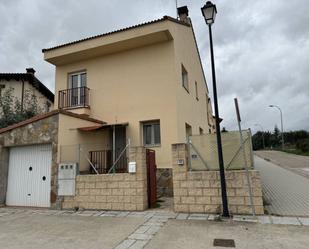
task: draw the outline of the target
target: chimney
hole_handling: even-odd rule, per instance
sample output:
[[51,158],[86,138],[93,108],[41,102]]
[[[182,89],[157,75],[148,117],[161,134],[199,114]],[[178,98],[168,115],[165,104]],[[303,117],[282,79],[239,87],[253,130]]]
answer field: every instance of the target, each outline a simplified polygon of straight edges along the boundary
[[30,74],[34,75],[36,71],[32,68],[26,68],[26,72],[29,74]]
[[190,19],[188,15],[188,10],[187,6],[183,6],[178,8],[177,9],[177,10],[180,21],[184,22],[188,24],[191,24]]

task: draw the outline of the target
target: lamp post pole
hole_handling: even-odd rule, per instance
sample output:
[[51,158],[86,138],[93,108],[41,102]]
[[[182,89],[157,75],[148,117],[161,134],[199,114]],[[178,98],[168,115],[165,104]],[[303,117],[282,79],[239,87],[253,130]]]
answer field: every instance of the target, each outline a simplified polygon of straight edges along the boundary
[[260,127],[262,131],[262,135],[263,149],[265,149],[265,145],[264,134],[264,130],[262,125],[260,124],[254,124],[255,126],[259,126]]
[[[219,113],[217,94],[216,80],[215,67],[213,47],[212,30],[212,25],[214,21],[214,17],[216,13],[216,7],[209,0],[203,8],[202,7],[202,12],[207,24],[209,28],[210,49],[211,57],[212,76],[213,84],[214,106],[215,112],[216,130],[218,157],[220,173],[221,191],[223,211],[222,217],[229,217],[228,201],[227,199],[226,184],[224,166],[222,147],[220,126]],[[211,20],[209,19],[207,15],[212,13]]]
[[278,109],[280,112],[281,128],[281,138],[282,146],[282,150],[284,150],[284,137],[283,122],[283,118],[282,111],[280,107],[276,105],[269,105],[269,107],[273,107]]

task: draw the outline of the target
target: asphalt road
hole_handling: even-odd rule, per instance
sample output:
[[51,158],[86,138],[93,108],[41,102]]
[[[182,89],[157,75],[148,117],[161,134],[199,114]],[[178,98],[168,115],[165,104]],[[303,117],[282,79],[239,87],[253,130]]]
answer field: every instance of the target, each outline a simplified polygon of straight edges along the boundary
[[262,158],[263,158],[281,167],[289,170],[297,174],[307,178],[309,179],[309,156],[302,156],[283,152],[279,151],[267,150],[263,150],[261,151],[256,151],[255,154]]

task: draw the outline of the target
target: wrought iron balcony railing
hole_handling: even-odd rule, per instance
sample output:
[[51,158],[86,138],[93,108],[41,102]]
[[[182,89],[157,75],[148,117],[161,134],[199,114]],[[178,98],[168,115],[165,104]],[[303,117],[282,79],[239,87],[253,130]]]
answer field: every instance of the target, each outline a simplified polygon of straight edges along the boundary
[[58,94],[58,108],[61,109],[71,108],[78,107],[90,107],[90,89],[86,87],[78,87],[76,88],[71,88],[59,91]]

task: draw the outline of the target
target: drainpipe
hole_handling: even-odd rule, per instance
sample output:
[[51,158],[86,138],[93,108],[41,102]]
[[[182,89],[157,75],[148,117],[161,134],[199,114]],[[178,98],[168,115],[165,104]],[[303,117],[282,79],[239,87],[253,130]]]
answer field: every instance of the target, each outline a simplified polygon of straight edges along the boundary
[[24,81],[22,78],[22,86],[21,101],[21,111],[23,111],[24,99]]
[[[113,125],[113,165],[114,165],[116,158],[116,154],[115,153],[116,149],[115,142],[116,141],[115,136],[115,125]],[[113,167],[113,173],[115,173],[115,167]]]

